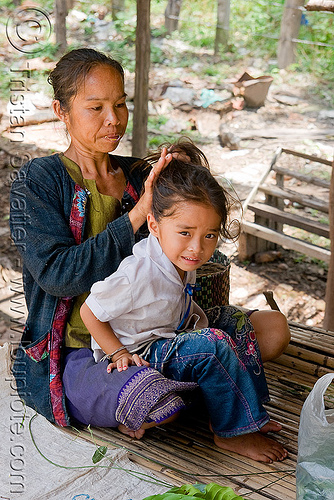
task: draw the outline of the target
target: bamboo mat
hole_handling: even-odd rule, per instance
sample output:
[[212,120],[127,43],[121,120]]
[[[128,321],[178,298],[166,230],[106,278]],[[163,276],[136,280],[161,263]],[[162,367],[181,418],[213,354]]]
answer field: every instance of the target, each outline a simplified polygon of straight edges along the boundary
[[[252,500],[270,499],[275,500],[291,500],[296,498],[295,475],[299,418],[302,405],[317,379],[325,373],[334,372],[334,333],[290,323],[292,338],[290,345],[284,354],[274,362],[267,363],[265,367],[271,399],[267,409],[272,418],[283,424],[283,430],[274,436],[289,450],[289,456],[284,462],[272,464],[263,464],[230,452],[222,451],[214,445],[208,426],[207,416],[199,409],[190,410],[174,423],[150,429],[141,440],[131,439],[112,429],[92,428],[92,433],[97,444],[111,447],[123,447],[127,449],[131,460],[153,471],[157,476],[174,485],[214,482],[224,486],[230,486],[238,494]],[[334,407],[334,390],[329,389],[325,399],[327,407]],[[92,442],[91,432],[83,427],[80,436]],[[64,428],[64,432],[73,432]]]

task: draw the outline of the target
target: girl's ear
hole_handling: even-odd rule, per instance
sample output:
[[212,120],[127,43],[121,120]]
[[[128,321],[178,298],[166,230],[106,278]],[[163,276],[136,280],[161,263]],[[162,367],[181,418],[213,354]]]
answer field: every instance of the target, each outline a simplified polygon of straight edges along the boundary
[[66,118],[66,114],[61,107],[59,100],[54,100],[52,103],[52,108],[54,112],[58,119],[64,122],[65,122]]
[[159,236],[159,227],[157,222],[152,213],[150,211],[147,216],[147,222],[148,228],[151,234],[157,237]]

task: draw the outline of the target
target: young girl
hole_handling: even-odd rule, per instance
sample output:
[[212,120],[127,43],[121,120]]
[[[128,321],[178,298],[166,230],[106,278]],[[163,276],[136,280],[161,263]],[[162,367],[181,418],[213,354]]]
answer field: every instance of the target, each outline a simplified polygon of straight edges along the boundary
[[[209,319],[191,298],[196,279],[196,269],[209,260],[215,250],[219,237],[232,238],[228,223],[230,197],[209,172],[205,158],[192,143],[183,142],[171,148],[172,153],[178,152],[180,156],[172,159],[155,181],[152,211],[147,218],[150,236],[133,246],[133,254],[122,262],[117,271],[103,281],[94,284],[90,295],[81,308],[82,319],[95,341],[94,347],[97,359],[108,360],[107,369],[110,374],[114,368],[123,373],[131,365],[153,367],[170,379],[198,384],[207,407],[215,442],[218,446],[261,461],[283,460],[288,452],[277,442],[264,436],[267,431],[280,431],[281,425],[269,421],[269,417],[262,404],[269,399],[260,353],[252,324],[248,316],[229,306],[211,311]],[[150,423],[146,422],[138,430],[122,425],[119,430],[140,438]]]

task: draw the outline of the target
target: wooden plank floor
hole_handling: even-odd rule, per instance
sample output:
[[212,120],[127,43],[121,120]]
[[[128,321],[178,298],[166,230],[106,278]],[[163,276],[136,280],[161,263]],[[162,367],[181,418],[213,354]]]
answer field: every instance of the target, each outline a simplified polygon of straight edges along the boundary
[[[225,452],[214,445],[206,416],[198,410],[190,410],[176,422],[147,431],[143,439],[139,441],[127,437],[112,429],[93,428],[92,432],[97,443],[115,447],[121,446],[129,450],[130,459],[155,472],[158,477],[174,485],[189,483],[204,483],[215,482],[221,485],[232,487],[236,493],[248,499],[292,500],[296,498],[295,477],[299,418],[302,405],[317,379],[323,374],[334,371],[334,333],[290,323],[292,340],[285,354],[274,362],[267,363],[265,367],[271,398],[267,408],[272,418],[282,423],[283,429],[276,437],[289,450],[289,457],[283,462],[269,465],[262,464],[230,452]],[[334,387],[327,391],[325,399],[327,407],[334,408]],[[90,441],[93,440],[88,429],[81,429],[81,436]]]

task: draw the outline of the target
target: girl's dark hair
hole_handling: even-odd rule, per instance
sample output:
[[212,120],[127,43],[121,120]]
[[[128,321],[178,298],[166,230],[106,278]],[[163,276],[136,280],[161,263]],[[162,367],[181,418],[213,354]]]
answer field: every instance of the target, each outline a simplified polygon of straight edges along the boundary
[[124,70],[119,62],[101,52],[88,48],[82,48],[73,50],[65,54],[58,62],[49,75],[47,81],[52,85],[54,93],[54,99],[58,100],[63,111],[68,112],[70,109],[71,99],[75,97],[81,84],[92,68],[101,65],[111,66],[118,71],[124,82]]
[[[217,181],[210,172],[208,161],[203,152],[196,147],[190,140],[183,138],[175,144],[169,145],[168,151],[172,153],[178,153],[178,158],[173,157],[172,161],[166,166],[154,182],[152,211],[156,220],[159,221],[164,217],[173,215],[177,207],[177,203],[183,201],[189,201],[197,203],[202,203],[213,207],[221,218],[221,226],[220,233],[223,238],[228,239],[234,239],[239,235],[240,229],[240,223],[236,220],[230,221],[230,213],[233,206],[241,203],[236,199],[222,186]],[[145,160],[151,163],[157,161],[160,156],[160,151],[149,156]]]

